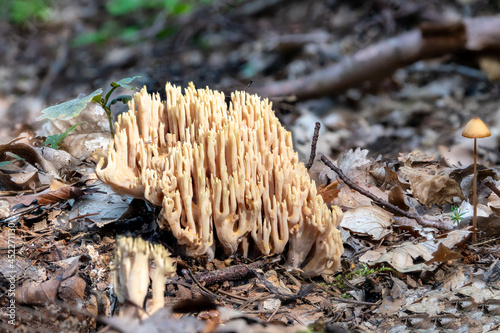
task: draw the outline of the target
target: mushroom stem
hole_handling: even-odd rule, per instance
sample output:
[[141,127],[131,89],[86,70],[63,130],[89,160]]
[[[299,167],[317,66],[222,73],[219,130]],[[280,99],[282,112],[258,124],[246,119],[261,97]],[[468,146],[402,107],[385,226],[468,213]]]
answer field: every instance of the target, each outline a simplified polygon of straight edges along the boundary
[[465,137],[474,139],[474,168],[473,191],[473,231],[472,240],[475,244],[477,236],[477,138],[482,138],[491,136],[491,133],[485,124],[477,117],[473,117],[467,124],[462,134]]
[[477,140],[478,139],[474,138],[474,169],[473,190],[473,235],[472,240],[475,244],[476,241],[477,231]]

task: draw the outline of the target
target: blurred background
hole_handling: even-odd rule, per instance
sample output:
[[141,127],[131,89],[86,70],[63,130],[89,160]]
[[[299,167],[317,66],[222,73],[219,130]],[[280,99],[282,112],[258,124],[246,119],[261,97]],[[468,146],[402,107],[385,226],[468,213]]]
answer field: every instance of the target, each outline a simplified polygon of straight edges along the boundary
[[[192,81],[200,88],[207,86],[227,92],[261,87],[275,81],[292,81],[324,69],[368,47],[413,30],[425,23],[455,22],[467,18],[496,16],[499,12],[500,1],[474,0],[423,1],[381,0],[359,1],[313,0],[307,1],[275,0],[144,0],[78,0],[2,0],[0,7],[0,141],[5,143],[23,133],[35,133],[40,124],[35,120],[44,108],[102,88],[109,90],[109,83],[127,77],[142,76],[132,84],[161,94],[166,81],[183,86]],[[470,160],[470,143],[461,144],[460,132],[471,116],[480,116],[491,128],[493,136],[480,142],[488,163],[497,163],[499,128],[496,118],[500,119],[498,79],[495,72],[499,67],[497,53],[452,53],[408,64],[377,80],[298,100],[292,96],[271,96],[277,114],[293,135],[302,160],[307,158],[315,121],[323,123],[318,153],[335,155],[350,148],[360,147],[370,149],[370,155],[396,158],[398,153],[418,149],[448,158],[451,165],[461,159]],[[491,58],[490,67],[483,66],[483,57]],[[122,112],[127,108],[117,106],[114,112]]]

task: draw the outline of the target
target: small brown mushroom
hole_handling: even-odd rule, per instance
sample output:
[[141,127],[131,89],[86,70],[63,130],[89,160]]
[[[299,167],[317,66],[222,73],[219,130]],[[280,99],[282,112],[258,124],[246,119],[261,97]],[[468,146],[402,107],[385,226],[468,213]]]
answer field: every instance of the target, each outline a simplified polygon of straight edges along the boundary
[[477,241],[476,240],[477,222],[477,138],[482,138],[492,136],[489,130],[482,120],[477,117],[473,117],[467,124],[462,134],[465,137],[474,139],[474,169],[473,192],[473,229],[474,227],[473,242]]

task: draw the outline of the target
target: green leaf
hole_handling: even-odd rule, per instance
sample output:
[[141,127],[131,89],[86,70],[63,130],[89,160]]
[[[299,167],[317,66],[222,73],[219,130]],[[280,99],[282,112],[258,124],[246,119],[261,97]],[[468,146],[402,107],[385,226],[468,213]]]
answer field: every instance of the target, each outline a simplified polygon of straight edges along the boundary
[[8,154],[15,158],[15,160],[4,161],[0,162],[0,167],[3,167],[11,163],[18,161],[18,160],[25,161],[25,159],[13,153],[10,153]]
[[131,95],[121,95],[116,98],[116,100],[119,102],[123,102],[121,103],[126,104],[133,99],[133,96]]
[[130,82],[137,78],[141,78],[141,76],[135,76],[131,78],[125,78],[113,83],[112,84],[113,87],[120,87],[131,90],[137,90],[137,88],[129,85]]
[[83,123],[84,122],[81,122],[74,125],[61,134],[57,134],[53,135],[47,137],[45,143],[44,141],[44,145],[48,147],[52,147],[54,149],[58,149],[60,148],[60,144],[65,137],[69,135],[70,132],[74,130],[77,126]]
[[112,104],[113,105],[118,104],[116,103],[121,102],[126,105],[127,103],[133,99],[133,96],[129,95],[121,95],[116,98],[110,101],[106,106],[108,108],[110,108]]
[[[11,0],[10,3],[10,13],[9,17],[10,21],[16,24],[20,25],[28,23],[28,21],[32,19],[36,19],[42,21],[48,20],[49,16],[50,7],[50,2],[46,0]],[[9,2],[7,2],[7,7],[9,6]],[[9,8],[7,8],[7,12],[9,12]]]
[[110,14],[117,16],[128,14],[135,12],[139,10],[144,7],[142,0],[112,0],[106,2],[106,8]]
[[94,98],[99,96],[99,100],[103,91],[100,87],[99,89],[95,91],[89,95],[62,103],[57,105],[52,106],[42,110],[42,115],[35,120],[50,119],[59,119],[66,120],[71,119],[77,116]]
[[108,38],[108,37],[105,32],[101,31],[94,31],[90,32],[82,33],[78,35],[70,41],[70,45],[73,47],[79,47],[87,45],[92,44],[104,43]]

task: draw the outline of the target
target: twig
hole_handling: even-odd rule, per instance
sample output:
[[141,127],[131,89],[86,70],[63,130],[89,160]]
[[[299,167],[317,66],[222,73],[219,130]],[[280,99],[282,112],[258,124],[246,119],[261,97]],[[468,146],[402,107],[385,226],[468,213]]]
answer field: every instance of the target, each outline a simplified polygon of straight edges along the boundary
[[248,297],[245,297],[233,294],[225,291],[221,289],[218,289],[217,292],[233,298],[235,298],[243,301],[247,301],[248,299]]
[[264,286],[273,294],[284,303],[287,303],[298,299],[302,299],[312,292],[314,288],[314,284],[302,285],[297,294],[293,293],[283,292],[280,287],[276,287],[270,282],[266,279],[258,272],[254,268],[250,268],[251,271]]
[[312,139],[310,156],[309,161],[306,165],[307,170],[309,170],[312,166],[314,162],[316,155],[317,142],[319,137],[319,133],[321,126],[320,122],[316,122],[315,127],[314,134]]
[[[260,268],[265,265],[269,263],[269,259],[263,259],[247,265],[241,264],[218,270],[201,273],[195,275],[196,279],[202,283],[207,286],[223,282],[228,281],[240,280],[246,276],[250,273],[250,269],[255,268]],[[188,284],[194,281],[187,279]]]
[[498,49],[500,42],[500,17],[496,16],[467,18],[459,22],[447,22],[436,24],[424,23],[419,28],[369,46],[341,59],[337,62],[305,76],[288,80],[275,82],[254,88],[252,92],[269,97],[294,95],[298,99],[303,99],[335,93],[363,83],[367,81],[378,81],[391,74],[397,69],[421,60],[464,51],[470,51],[475,52],[487,49]]
[[469,67],[461,65],[453,64],[443,64],[428,66],[422,69],[420,63],[417,65],[412,65],[407,68],[408,73],[420,72],[424,71],[435,72],[452,73],[456,73],[481,81],[487,81],[487,76],[482,71]]
[[485,182],[484,185],[488,187],[490,189],[499,197],[500,197],[500,189],[497,188],[493,183],[489,182]]
[[232,300],[224,296],[215,294],[216,293],[212,292],[203,286],[198,280],[192,272],[191,270],[187,269],[183,269],[182,272],[186,280],[187,280],[187,276],[190,276],[197,286],[200,292],[201,293],[208,297],[218,299],[222,299],[227,302],[232,303],[234,303],[240,305],[244,303],[245,302],[240,301]]
[[250,298],[236,309],[237,311],[241,311],[251,304],[257,301],[267,299],[273,297],[272,295],[257,295]]
[[378,305],[378,303],[367,302],[354,300],[342,298],[337,297],[335,293],[321,286],[316,283],[314,283],[316,287],[317,287],[332,296],[332,300],[339,302],[354,304],[359,305],[367,305],[369,306]]
[[358,185],[354,183],[343,173],[341,169],[336,166],[322,154],[321,160],[331,169],[338,174],[339,177],[343,180],[346,185],[362,194],[371,199],[381,207],[390,212],[394,214],[400,215],[414,220],[421,225],[428,227],[432,227],[443,230],[453,230],[453,226],[442,222],[436,222],[427,220],[423,218],[416,214],[409,213],[394,205],[384,200],[365,190]]
[[266,320],[266,322],[267,322],[271,321],[274,316],[278,311],[281,307],[282,306],[278,306],[274,311]]
[[500,237],[495,237],[497,238],[490,239],[477,243],[471,244],[471,246],[479,246],[484,245],[489,243],[494,242],[500,239]]

